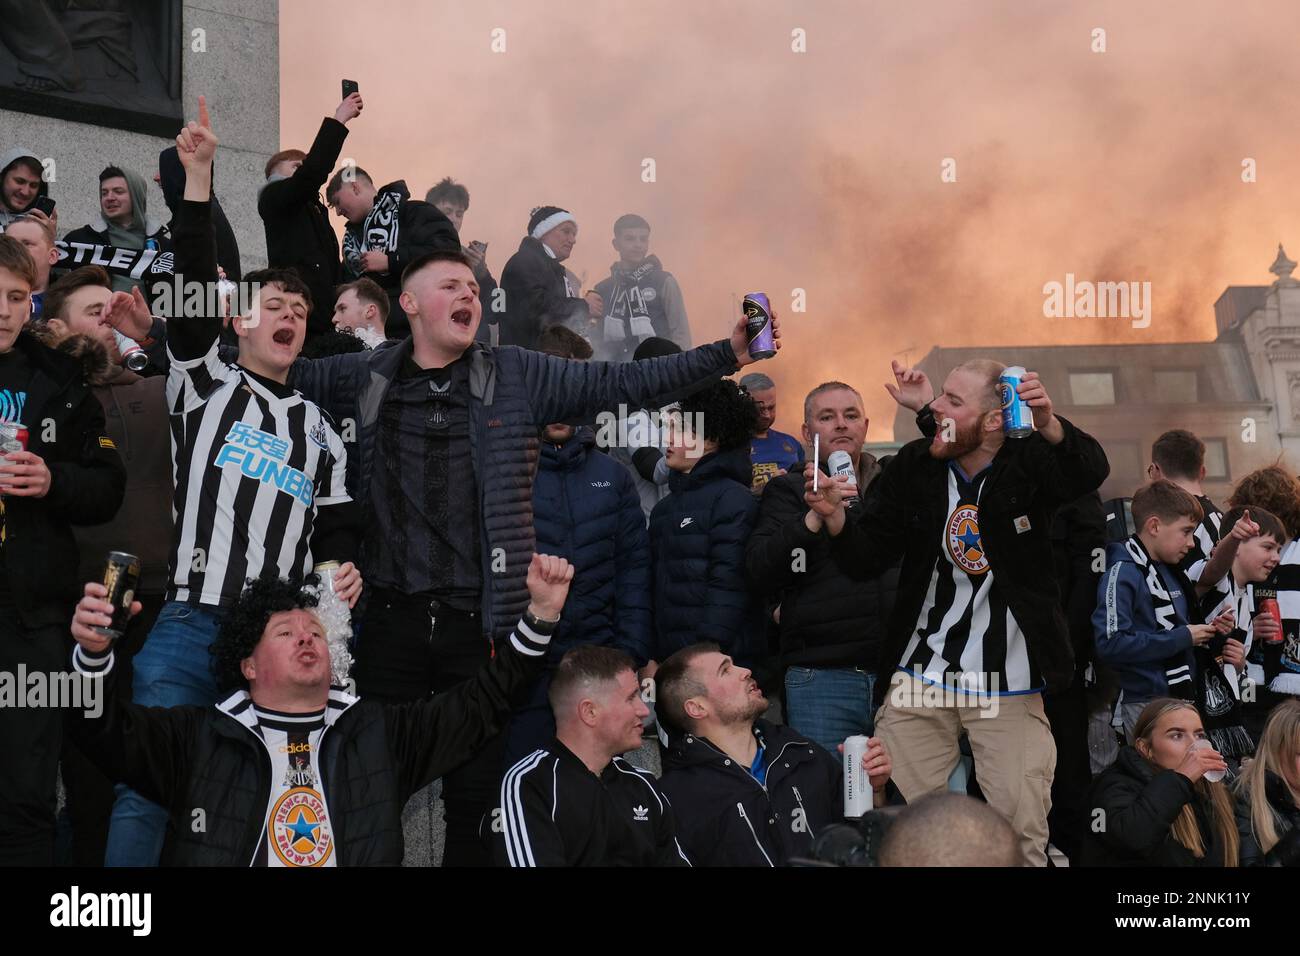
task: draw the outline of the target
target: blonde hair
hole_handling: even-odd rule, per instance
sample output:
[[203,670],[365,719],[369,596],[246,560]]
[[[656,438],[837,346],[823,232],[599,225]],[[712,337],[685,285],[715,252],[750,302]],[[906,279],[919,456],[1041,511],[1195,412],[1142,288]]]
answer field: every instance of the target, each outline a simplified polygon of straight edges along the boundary
[[1248,802],[1250,810],[1251,831],[1262,853],[1267,853],[1279,843],[1278,818],[1267,798],[1265,781],[1267,772],[1271,771],[1290,785],[1283,768],[1294,764],[1296,754],[1300,749],[1300,700],[1289,698],[1276,706],[1267,719],[1255,756],[1237,782],[1237,796]]
[[966,371],[976,375],[983,379],[986,385],[981,394],[981,401],[982,411],[986,412],[1001,409],[1001,398],[998,391],[998,381],[1006,367],[1003,363],[992,359],[982,358],[974,358],[966,361],[955,367],[952,371]]
[[[1218,833],[1222,844],[1225,868],[1239,866],[1239,835],[1236,827],[1231,793],[1223,782],[1211,783],[1203,777],[1193,785],[1197,796],[1209,804],[1212,819],[1211,824]],[[1134,740],[1145,742],[1149,751],[1158,722],[1166,715],[1184,709],[1200,715],[1193,703],[1185,700],[1169,698],[1155,699],[1143,709],[1134,726]],[[1183,806],[1171,829],[1173,837],[1197,859],[1205,858],[1205,847],[1193,805],[1189,803]],[[1150,762],[1150,756],[1143,754]]]

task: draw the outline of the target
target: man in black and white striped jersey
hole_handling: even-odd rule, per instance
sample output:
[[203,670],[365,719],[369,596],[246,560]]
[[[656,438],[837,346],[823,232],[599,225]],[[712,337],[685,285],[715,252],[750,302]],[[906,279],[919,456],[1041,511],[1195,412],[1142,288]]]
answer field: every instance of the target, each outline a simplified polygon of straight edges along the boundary
[[356,697],[330,685],[330,658],[314,595],[292,582],[268,576],[250,584],[226,619],[214,649],[214,668],[226,697],[217,706],[148,708],[124,701],[115,693],[112,643],[93,628],[106,626],[114,609],[102,584],[87,583],[72,623],[74,669],[104,683],[103,712],[94,718],[75,711],[71,732],[85,752],[113,779],[123,779],[166,807],[178,824],[168,863],[176,865],[296,867],[399,866],[404,852],[401,812],[410,795],[467,758],[500,730],[510,715],[512,698],[538,678],[574,572],[563,558],[533,554],[527,573],[528,608],[496,655],[470,679],[443,693],[416,703],[385,705]]
[[[321,561],[341,562],[334,586],[342,598],[354,604],[363,583],[352,559],[359,542],[358,520],[345,486],[346,450],[327,415],[285,384],[289,368],[302,349],[311,293],[296,273],[269,270],[244,277],[261,286],[251,314],[232,320],[239,342],[239,363],[226,365],[217,354],[222,316],[167,316],[167,335],[170,364],[166,393],[172,427],[175,524],[165,605],[134,664],[134,701],[147,706],[212,705],[219,699],[207,652],[223,619],[238,598],[247,579],[271,575],[299,580]],[[183,211],[175,238],[176,281],[213,289],[218,278],[211,214],[212,159],[217,145],[201,98],[200,117],[176,138],[186,174]],[[155,865],[161,855],[167,812],[125,788],[118,788],[105,859],[108,865]]]
[[648,714],[632,659],[618,649],[582,644],[563,655],[548,692],[556,720],[556,738],[548,747],[533,752],[508,770],[501,785],[500,804],[484,822],[498,864],[516,867],[559,866],[690,866],[690,862],[677,840],[673,810],[651,773],[635,767],[619,755],[640,747],[643,721]]

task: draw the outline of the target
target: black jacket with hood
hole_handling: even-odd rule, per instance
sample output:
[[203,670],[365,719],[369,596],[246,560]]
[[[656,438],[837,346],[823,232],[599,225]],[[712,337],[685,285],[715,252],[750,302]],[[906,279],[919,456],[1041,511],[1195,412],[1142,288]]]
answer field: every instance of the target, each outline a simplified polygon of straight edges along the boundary
[[797,857],[812,858],[815,838],[828,825],[843,822],[842,766],[826,751],[787,726],[773,725],[760,718],[752,730],[766,751],[767,772],[764,784],[706,739],[689,733],[678,737],[666,756],[660,787],[673,806],[680,843],[695,866],[784,866]]

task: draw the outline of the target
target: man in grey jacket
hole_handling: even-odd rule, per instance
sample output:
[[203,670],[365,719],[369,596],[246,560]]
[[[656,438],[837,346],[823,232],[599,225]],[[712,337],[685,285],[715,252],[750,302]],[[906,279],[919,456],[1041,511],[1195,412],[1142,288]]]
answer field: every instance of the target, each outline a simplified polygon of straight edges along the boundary
[[[367,538],[363,545],[370,589],[357,654],[357,688],[368,697],[392,700],[418,699],[451,686],[489,659],[493,640],[505,640],[527,601],[524,578],[534,547],[532,484],[537,465],[539,429],[547,423],[579,420],[615,406],[658,407],[668,395],[697,387],[750,363],[743,319],[736,322],[731,337],[679,355],[621,364],[574,362],[515,347],[493,348],[474,341],[482,315],[478,288],[470,263],[459,250],[436,251],[412,263],[403,273],[400,303],[410,320],[412,337],[370,351],[297,364],[288,383],[332,412],[349,446],[349,489],[366,510]],[[483,811],[490,806],[503,755],[492,747],[443,782],[449,824],[445,864],[487,863],[475,831]]]

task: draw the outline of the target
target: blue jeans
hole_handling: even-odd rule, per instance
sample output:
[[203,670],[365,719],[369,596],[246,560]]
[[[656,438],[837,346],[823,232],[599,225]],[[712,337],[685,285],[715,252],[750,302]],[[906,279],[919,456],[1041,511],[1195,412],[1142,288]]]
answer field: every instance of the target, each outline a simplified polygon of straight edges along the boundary
[[838,759],[840,755],[838,747],[846,738],[856,735],[872,735],[874,731],[874,708],[872,702],[876,674],[853,668],[815,669],[803,667],[788,667],[785,676],[787,724],[822,747]]
[[[143,647],[134,659],[133,702],[138,705],[164,707],[185,705],[214,706],[219,700],[218,690],[211,670],[209,650],[225,614],[214,608],[170,602],[164,605]],[[122,784],[117,784],[105,858],[105,866],[158,866],[161,857],[169,812]]]

